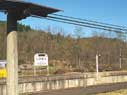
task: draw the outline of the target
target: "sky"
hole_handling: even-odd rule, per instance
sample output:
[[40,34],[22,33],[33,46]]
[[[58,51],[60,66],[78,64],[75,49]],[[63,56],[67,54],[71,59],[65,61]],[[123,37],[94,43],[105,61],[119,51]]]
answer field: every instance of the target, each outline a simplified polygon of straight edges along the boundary
[[[101,22],[109,23],[118,25],[127,26],[127,0],[25,0],[28,1],[51,7],[56,8],[62,10],[62,11],[57,13],[57,14],[61,14],[67,16],[68,16],[85,19],[98,21]],[[75,31],[75,26],[61,23],[50,21],[46,21],[48,20],[43,19],[28,17],[28,18],[21,21],[19,22],[28,25],[29,25],[33,28],[38,29],[42,29],[44,30],[49,26],[53,27],[54,29],[58,28],[62,28],[68,35],[68,33],[73,34],[74,29]],[[86,34],[87,35],[91,35],[87,32],[91,31],[93,31],[96,29],[91,29],[91,30],[87,28],[83,28],[83,30]],[[6,16],[2,13],[0,13],[0,20],[6,20]]]

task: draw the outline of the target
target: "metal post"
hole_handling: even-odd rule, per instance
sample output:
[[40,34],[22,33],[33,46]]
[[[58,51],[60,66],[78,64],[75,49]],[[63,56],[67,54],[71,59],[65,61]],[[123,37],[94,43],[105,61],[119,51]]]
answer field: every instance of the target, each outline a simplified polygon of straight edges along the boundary
[[18,59],[17,44],[17,31],[16,33],[17,29],[17,22],[16,15],[12,13],[8,13],[7,18],[7,95],[18,95]]

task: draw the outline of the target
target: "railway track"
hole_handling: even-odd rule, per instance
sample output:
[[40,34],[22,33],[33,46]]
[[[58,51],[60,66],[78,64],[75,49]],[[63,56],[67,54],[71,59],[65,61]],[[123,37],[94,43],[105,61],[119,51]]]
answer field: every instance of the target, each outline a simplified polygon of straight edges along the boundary
[[65,89],[57,90],[43,91],[32,93],[26,93],[21,95],[92,95],[90,94],[94,95],[98,93],[110,92],[113,91],[122,89],[126,89],[127,87],[127,82],[124,83],[120,83],[112,84],[107,84],[96,86],[92,86],[84,88],[83,87],[79,88],[75,88]]

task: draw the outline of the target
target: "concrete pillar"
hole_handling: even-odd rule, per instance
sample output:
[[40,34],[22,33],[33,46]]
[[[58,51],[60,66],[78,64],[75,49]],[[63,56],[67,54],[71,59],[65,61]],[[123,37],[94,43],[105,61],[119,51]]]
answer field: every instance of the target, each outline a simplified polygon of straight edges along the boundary
[[8,13],[7,18],[7,95],[18,95],[18,59],[17,44],[17,31],[16,33],[17,29],[17,23],[16,16],[12,13]]

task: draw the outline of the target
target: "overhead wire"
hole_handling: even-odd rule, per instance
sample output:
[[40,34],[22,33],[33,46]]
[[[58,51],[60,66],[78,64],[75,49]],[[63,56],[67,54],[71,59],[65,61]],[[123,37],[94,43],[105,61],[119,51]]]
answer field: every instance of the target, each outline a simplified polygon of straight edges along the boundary
[[50,14],[54,16],[69,18],[72,19],[82,20],[80,21],[86,21],[90,23],[94,23],[101,24],[109,26],[112,26],[122,28],[126,28],[127,30],[127,27],[118,25],[105,23],[92,20],[83,19],[69,16],[66,16],[58,14]]
[[45,19],[54,21],[59,22],[70,24],[71,24],[84,27],[94,28],[102,30],[111,31],[118,33],[123,33],[123,32],[111,29],[108,29],[99,27],[93,26],[82,24],[80,24],[72,22],[63,21],[49,18],[45,18]]
[[64,21],[59,19],[50,18],[46,17],[47,18],[43,17],[37,16],[32,15],[32,17],[36,17],[49,20],[63,23],[74,25],[85,27],[93,28],[103,30],[110,31],[118,33],[123,33],[123,32],[116,30],[110,28],[110,29],[105,28],[101,27],[93,26],[85,24],[78,23],[72,22],[65,20]]
[[66,18],[59,17],[51,16],[46,16],[49,18],[58,19],[68,21],[79,23],[91,25],[101,27],[107,28],[111,28],[122,31],[127,31],[127,29],[119,28],[110,26],[106,26],[102,24],[103,25],[93,23],[85,22],[77,20],[74,20]]
[[[106,24],[110,26],[106,26],[106,25],[102,23],[100,25],[99,21],[98,23],[86,22],[88,21],[84,22],[86,21],[79,21],[79,19],[75,19],[72,17],[69,18],[65,16],[60,15],[58,15],[62,17],[55,16],[51,16],[43,17],[31,15],[34,17],[42,18],[45,19],[58,22],[69,24],[80,26],[85,27],[93,28],[102,30],[111,31],[117,33],[123,33],[121,34],[127,33],[127,29],[123,28],[120,26],[119,27],[115,25],[114,26],[109,24]],[[74,19],[71,19],[72,18]]]

